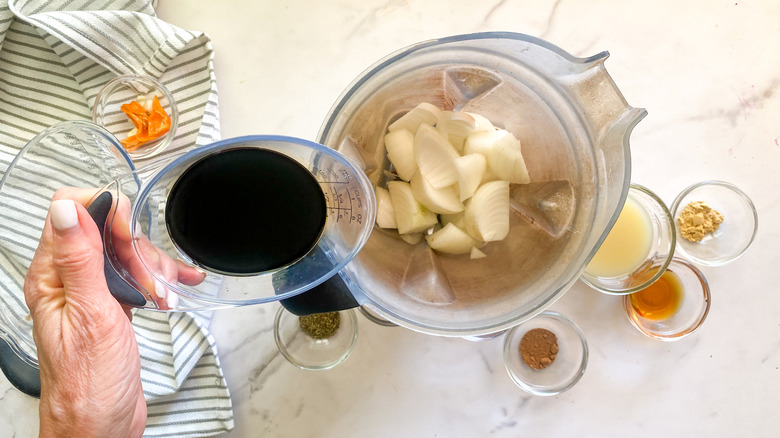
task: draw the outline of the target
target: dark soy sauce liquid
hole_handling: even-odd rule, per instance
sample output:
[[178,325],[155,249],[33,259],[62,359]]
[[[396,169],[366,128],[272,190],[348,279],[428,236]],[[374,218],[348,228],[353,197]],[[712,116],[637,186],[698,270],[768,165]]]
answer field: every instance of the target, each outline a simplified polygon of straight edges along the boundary
[[191,259],[207,269],[223,273],[242,275],[258,273],[279,268],[297,261],[312,249],[322,234],[326,218],[326,201],[321,187],[310,172],[294,160],[276,152],[254,148],[237,148],[211,155],[193,164],[181,175],[168,196],[165,219],[172,241]]

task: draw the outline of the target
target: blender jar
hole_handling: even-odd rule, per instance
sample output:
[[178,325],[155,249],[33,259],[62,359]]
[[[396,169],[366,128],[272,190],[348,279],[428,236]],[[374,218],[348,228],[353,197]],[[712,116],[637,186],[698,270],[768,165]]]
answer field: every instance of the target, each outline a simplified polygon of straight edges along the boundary
[[483,247],[488,257],[478,260],[435,253],[424,242],[409,246],[392,230],[376,229],[362,250],[344,270],[356,300],[384,318],[411,329],[430,334],[466,336],[498,332],[533,317],[557,300],[578,278],[616,219],[628,193],[630,177],[629,133],[647,111],[629,106],[604,67],[606,51],[588,58],[577,58],[549,43],[520,33],[491,32],[455,36],[419,43],[389,55],[369,68],[348,87],[332,108],[321,129],[318,141],[355,158],[375,186],[385,186],[391,169],[382,140],[390,123],[424,101],[445,110],[477,112],[519,139],[532,183],[511,186],[510,200],[513,210],[508,238]]

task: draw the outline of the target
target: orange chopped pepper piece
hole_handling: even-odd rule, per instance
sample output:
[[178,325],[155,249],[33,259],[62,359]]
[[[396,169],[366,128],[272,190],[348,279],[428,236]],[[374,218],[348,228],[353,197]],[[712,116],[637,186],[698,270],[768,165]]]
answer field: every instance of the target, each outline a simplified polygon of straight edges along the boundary
[[121,141],[127,151],[132,151],[149,142],[157,139],[164,135],[170,130],[171,124],[171,119],[160,103],[156,94],[152,103],[152,111],[148,113],[138,101],[132,101],[128,104],[124,104],[119,108],[123,111],[136,127],[136,133]]

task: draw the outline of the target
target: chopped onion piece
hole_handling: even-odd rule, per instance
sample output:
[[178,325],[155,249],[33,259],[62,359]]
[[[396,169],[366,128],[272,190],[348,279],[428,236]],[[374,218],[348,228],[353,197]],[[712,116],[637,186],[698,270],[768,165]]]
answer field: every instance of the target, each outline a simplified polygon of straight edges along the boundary
[[425,237],[428,244],[432,249],[446,253],[455,254],[469,253],[477,242],[465,232],[452,223],[449,223],[431,235]]
[[434,188],[419,172],[412,178],[410,183],[412,191],[416,200],[434,213],[445,214],[451,214],[463,211],[465,207],[459,199],[459,192],[455,186],[450,186],[439,189]]
[[487,166],[487,162],[484,156],[480,154],[469,154],[455,159],[455,165],[458,177],[459,197],[460,201],[462,202],[471,197],[477,189],[483,178]]
[[475,125],[476,130],[491,130],[495,129],[494,125],[485,117],[480,114],[476,113],[468,112],[464,112],[474,118],[476,127]]
[[435,125],[441,110],[432,104],[423,102],[411,110],[388,126],[388,131],[392,132],[399,129],[406,129],[413,133],[415,133],[422,124],[431,126]]
[[474,131],[478,129],[476,119],[470,114],[465,112],[453,111],[442,111],[439,116],[436,127],[439,132],[459,153],[463,153],[466,137]]
[[483,155],[487,159],[489,156],[490,151],[495,143],[509,133],[504,130],[498,130],[494,129],[489,131],[476,131],[470,134],[467,138],[464,147],[464,154],[469,154],[478,153]]
[[399,233],[404,234],[419,232],[423,231],[438,223],[436,214],[427,209],[414,198],[410,184],[402,181],[392,181],[388,183],[388,188],[395,212],[396,220]]
[[414,157],[420,173],[434,188],[439,189],[452,185],[458,182],[458,177],[454,161],[459,155],[457,151],[434,128],[427,125],[422,125],[418,130],[414,138]]
[[376,187],[377,211],[376,221],[378,226],[381,228],[385,228],[392,229],[397,228],[397,223],[395,213],[389,191],[387,189],[380,187]]
[[470,259],[481,259],[487,257],[487,255],[486,254],[475,247],[472,247],[470,253]]
[[408,182],[416,172],[418,168],[415,160],[414,149],[414,134],[408,130],[404,129],[398,129],[387,134],[384,139],[388,157],[395,169],[399,177]]
[[474,238],[485,242],[502,240],[509,233],[509,217],[510,213],[509,200],[509,182],[500,180],[487,183],[479,187],[466,206],[464,219],[466,232]]
[[501,138],[490,148],[487,158],[490,169],[501,179],[513,183],[526,184],[530,182],[530,178],[521,151],[521,143],[509,132]]

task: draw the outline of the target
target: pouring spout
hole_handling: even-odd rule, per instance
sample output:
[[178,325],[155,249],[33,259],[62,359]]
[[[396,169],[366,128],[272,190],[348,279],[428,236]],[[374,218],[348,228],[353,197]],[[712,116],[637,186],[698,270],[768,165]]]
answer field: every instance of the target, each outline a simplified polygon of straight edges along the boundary
[[589,57],[583,59],[582,62],[585,65],[603,63],[611,54],[607,51],[603,51]]
[[646,110],[630,106],[606,69],[604,62],[610,54],[605,51],[591,57],[578,61],[579,67],[559,77],[560,84],[564,87],[572,102],[582,109],[581,113],[585,119],[586,124],[589,128],[595,144],[606,136],[608,131],[618,127],[624,131],[630,130],[647,114]]
[[645,109],[630,106],[605,68],[604,62],[609,55],[606,51],[589,58],[581,60],[581,70],[558,78],[573,102],[581,108],[580,114],[591,138],[596,166],[595,176],[606,193],[601,197],[595,211],[594,230],[604,230],[591,234],[589,244],[593,249],[592,256],[606,237],[616,220],[626,199],[631,178],[631,158],[629,137],[634,128],[648,113]]

